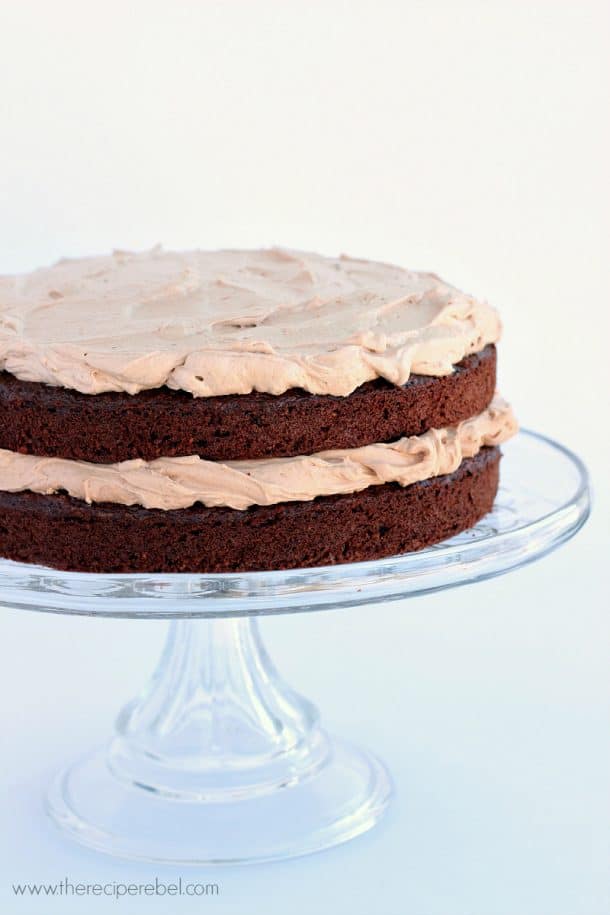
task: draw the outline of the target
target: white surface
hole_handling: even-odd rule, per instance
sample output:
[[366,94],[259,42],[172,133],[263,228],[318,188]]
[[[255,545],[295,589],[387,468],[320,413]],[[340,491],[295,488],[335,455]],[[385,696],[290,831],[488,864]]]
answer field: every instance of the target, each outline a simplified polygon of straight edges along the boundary
[[[400,795],[387,821],[376,832],[329,853],[280,865],[183,875],[221,884],[218,899],[175,901],[174,911],[330,913],[361,915],[604,915],[608,912],[610,783],[607,584],[608,516],[608,410],[608,256],[610,225],[608,106],[610,12],[603,2],[272,3],[26,3],[0,5],[0,271],[27,269],[62,255],[150,245],[219,247],[278,243],[387,259],[436,272],[499,306],[507,328],[500,352],[500,383],[524,424],[561,439],[588,460],[598,501],[592,519],[575,541],[537,565],[485,584],[400,605],[266,621],[263,630],[285,673],[319,704],[333,729],[376,748],[394,772]],[[141,684],[162,638],[163,624],[62,618],[4,612],[0,618],[0,674],[5,745],[2,757],[2,898],[6,912],[169,911],[164,899],[15,900],[9,887],[16,880],[147,881],[152,869],[97,856],[63,842],[42,819],[40,797],[55,768],[107,735],[118,706]],[[174,878],[179,871],[158,868],[159,879]],[[364,670],[365,648],[378,649]]]

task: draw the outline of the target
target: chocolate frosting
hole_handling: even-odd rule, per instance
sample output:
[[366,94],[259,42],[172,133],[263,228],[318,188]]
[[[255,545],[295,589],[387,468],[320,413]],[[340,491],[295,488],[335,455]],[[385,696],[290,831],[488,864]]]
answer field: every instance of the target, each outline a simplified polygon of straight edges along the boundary
[[137,392],[165,385],[201,396],[266,392],[278,395],[293,387],[314,393],[347,396],[361,384],[378,376],[402,386],[412,373],[445,376],[465,356],[499,340],[501,323],[494,309],[447,284],[433,274],[413,272],[396,266],[344,257],[332,258],[281,249],[172,252],[156,248],[140,253],[116,251],[110,256],[65,260],[25,275],[0,277],[0,366],[20,379],[62,386],[89,394],[111,391]]

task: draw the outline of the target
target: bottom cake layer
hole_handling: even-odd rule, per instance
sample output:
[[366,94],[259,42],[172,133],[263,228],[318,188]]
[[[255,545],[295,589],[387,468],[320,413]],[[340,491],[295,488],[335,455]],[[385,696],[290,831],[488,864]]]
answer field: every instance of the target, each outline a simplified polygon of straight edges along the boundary
[[498,486],[500,450],[486,446],[474,457],[465,459],[455,472],[403,487],[394,483],[375,486],[353,494],[322,497],[309,502],[294,502],[239,510],[205,507],[199,504],[186,509],[167,511],[107,503],[89,504],[64,494],[42,495],[31,492],[0,492],[0,557],[68,570],[98,572],[188,572],[211,573],[296,568],[369,560],[417,550],[450,537],[470,527],[491,510]]

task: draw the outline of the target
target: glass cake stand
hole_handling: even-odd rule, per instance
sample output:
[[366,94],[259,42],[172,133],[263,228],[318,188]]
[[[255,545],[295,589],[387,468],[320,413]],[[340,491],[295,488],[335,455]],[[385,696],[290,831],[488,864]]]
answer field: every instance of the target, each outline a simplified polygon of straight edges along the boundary
[[97,616],[172,620],[167,641],[155,673],[139,695],[119,713],[114,738],[61,773],[49,791],[47,809],[61,830],[85,845],[119,856],[187,864],[248,862],[283,858],[317,851],[355,837],[372,827],[385,811],[392,793],[392,782],[384,765],[370,753],[328,735],[320,725],[317,709],[280,678],[260,639],[257,615],[317,610],[402,599],[489,578],[538,559],[574,535],[587,518],[590,505],[586,470],[579,458],[557,443],[531,432],[522,432],[504,447],[500,488],[494,509],[474,528],[424,551],[374,561],[302,570],[232,574],[102,574],[71,573],[0,560],[0,604],[15,608]]

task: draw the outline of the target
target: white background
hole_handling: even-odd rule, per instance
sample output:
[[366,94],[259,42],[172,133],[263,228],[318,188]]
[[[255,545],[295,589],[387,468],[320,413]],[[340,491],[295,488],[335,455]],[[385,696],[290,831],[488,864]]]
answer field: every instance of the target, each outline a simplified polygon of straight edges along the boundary
[[[285,674],[321,705],[327,725],[377,749],[394,772],[399,792],[390,816],[376,831],[341,848],[310,858],[256,868],[196,871],[189,876],[221,883],[221,897],[197,903],[197,911],[409,915],[608,915],[610,791],[608,648],[608,365],[609,143],[610,13],[606,2],[336,2],[24,2],[0,2],[0,273],[26,270],[66,255],[107,251],[113,247],[285,245],[396,261],[406,266],[430,269],[500,307],[506,327],[500,350],[500,383],[524,424],[559,438],[588,460],[597,496],[593,518],[576,540],[539,564],[485,584],[397,605],[267,621],[263,631]],[[165,900],[16,902],[9,887],[16,880],[131,881],[175,877],[180,870],[118,862],[72,846],[54,833],[41,814],[41,794],[56,768],[109,733],[116,710],[141,684],[162,641],[163,624],[62,618],[3,611],[0,620],[0,687],[5,744],[1,759],[2,835],[0,896],[7,912],[169,911]],[[196,911],[184,898],[172,910]]]

